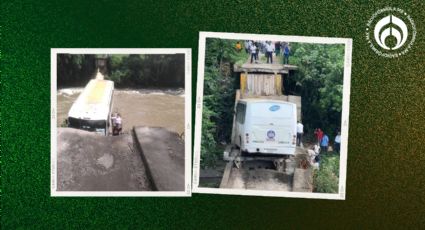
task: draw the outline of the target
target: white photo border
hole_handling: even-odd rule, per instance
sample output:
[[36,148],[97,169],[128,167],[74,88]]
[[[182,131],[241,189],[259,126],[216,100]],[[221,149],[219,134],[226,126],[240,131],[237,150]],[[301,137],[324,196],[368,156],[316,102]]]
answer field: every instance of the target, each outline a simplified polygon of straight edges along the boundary
[[[192,86],[191,82],[192,70],[192,50],[189,48],[51,48],[51,159],[51,182],[50,187],[52,197],[191,197],[192,156],[191,151],[191,115]],[[185,86],[184,90],[185,100],[185,149],[185,191],[57,191],[57,103],[57,55],[62,53],[71,54],[185,54]]]
[[[197,81],[196,109],[195,114],[194,150],[193,171],[193,193],[223,194],[236,195],[261,196],[281,197],[304,198],[328,199],[341,200],[345,200],[346,194],[347,153],[348,139],[349,117],[349,111],[351,76],[352,42],[351,38],[316,37],[256,34],[234,33],[208,32],[199,32],[199,39]],[[256,190],[234,189],[213,188],[199,187],[201,142],[202,120],[203,98],[204,80],[205,46],[207,38],[214,38],[236,40],[258,40],[283,41],[301,43],[332,44],[341,44],[345,45],[344,60],[343,89],[342,115],[341,122],[341,136],[342,142],[340,152],[339,185],[338,193],[318,193],[296,192],[276,191]]]

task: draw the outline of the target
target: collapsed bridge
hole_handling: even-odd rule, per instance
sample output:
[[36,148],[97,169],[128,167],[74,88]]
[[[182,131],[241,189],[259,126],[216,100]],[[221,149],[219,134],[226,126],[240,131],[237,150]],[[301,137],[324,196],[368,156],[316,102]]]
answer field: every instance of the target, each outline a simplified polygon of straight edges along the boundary
[[58,128],[57,169],[57,191],[184,191],[185,187],[184,174],[184,142],[179,135],[164,128],[139,126],[133,128],[133,133],[116,136],[100,136],[91,132],[69,128]]

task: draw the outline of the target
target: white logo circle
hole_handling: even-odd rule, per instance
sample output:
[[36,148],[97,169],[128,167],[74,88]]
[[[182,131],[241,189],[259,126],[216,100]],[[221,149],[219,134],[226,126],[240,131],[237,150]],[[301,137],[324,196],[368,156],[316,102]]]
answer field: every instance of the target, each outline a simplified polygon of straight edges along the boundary
[[[400,56],[406,53],[414,43],[416,36],[416,28],[412,18],[402,10],[398,8],[386,7],[375,12],[368,22],[366,32],[366,38],[368,41],[370,46],[374,52],[381,56],[392,58]],[[388,42],[388,38],[391,38],[396,41]],[[372,25],[374,25],[372,30]]]

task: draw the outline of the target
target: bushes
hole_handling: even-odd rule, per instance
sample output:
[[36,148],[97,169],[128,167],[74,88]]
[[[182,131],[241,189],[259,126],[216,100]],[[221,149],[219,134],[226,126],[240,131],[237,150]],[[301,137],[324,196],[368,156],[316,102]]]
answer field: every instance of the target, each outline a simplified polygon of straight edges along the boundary
[[339,155],[333,154],[322,154],[321,162],[320,165],[320,169],[314,171],[314,192],[327,193],[338,193],[339,175]]
[[201,167],[214,167],[217,160],[222,158],[223,150],[219,145],[220,142],[226,142],[230,141],[231,131],[233,119],[233,115],[235,95],[235,88],[238,88],[236,79],[232,72],[233,64],[238,63],[240,64],[246,62],[248,55],[243,51],[237,53],[234,47],[236,40],[227,40],[208,38],[206,42],[204,85],[201,146]]
[[95,55],[70,54],[57,54],[57,82],[58,88],[74,86],[80,86],[87,83],[89,79],[93,78],[93,73],[95,73]]
[[338,44],[317,44],[291,43],[292,56],[290,58],[292,64],[298,66],[298,70],[294,72],[288,80],[286,88],[287,93],[302,96],[302,118],[307,132],[311,132],[316,128],[320,127],[325,133],[329,134],[333,133],[340,127],[342,106],[343,73],[344,69],[344,45]]
[[185,68],[184,61],[184,54],[147,54],[143,55],[137,54],[131,54],[129,55],[110,55],[108,59],[109,79],[113,80],[119,87],[184,87]]

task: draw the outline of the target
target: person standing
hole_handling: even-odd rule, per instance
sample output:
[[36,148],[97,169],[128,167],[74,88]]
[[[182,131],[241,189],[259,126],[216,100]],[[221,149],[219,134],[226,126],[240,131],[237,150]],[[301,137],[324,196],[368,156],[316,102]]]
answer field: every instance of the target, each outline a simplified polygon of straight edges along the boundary
[[112,131],[113,136],[115,133],[116,123],[117,113],[113,113],[111,117]]
[[328,151],[329,141],[329,137],[325,134],[324,134],[322,139],[321,140],[320,146],[322,151],[326,152]]
[[297,127],[297,142],[296,140],[297,146],[300,146],[302,142],[303,130],[303,124],[299,121],[298,120]]
[[317,128],[314,133],[316,136],[318,145],[320,145],[321,141],[323,137],[323,131],[319,128]]
[[256,52],[257,48],[253,42],[250,47],[251,58],[251,62],[252,64],[254,59],[254,62],[257,58],[256,57]]
[[284,56],[284,64],[289,64],[289,59],[290,51],[289,42],[285,47],[283,52]]
[[245,40],[244,45],[245,50],[248,55],[249,52],[250,42],[247,40]]
[[238,41],[235,46],[237,52],[240,52],[242,48],[242,46],[239,41]]
[[334,144],[335,151],[339,154],[340,152],[341,134],[338,130],[337,136],[335,137]]
[[115,121],[115,132],[114,130],[113,135],[119,135],[121,133],[122,129],[122,119],[120,114],[118,113],[117,113]]
[[271,42],[270,42],[266,44],[266,49],[267,63],[269,63],[269,58],[270,60],[270,64],[274,63],[273,62],[272,53],[273,55],[274,48]]
[[256,51],[255,60],[258,61],[260,49],[261,43],[259,42],[255,42]]
[[275,52],[277,58],[280,54],[280,49],[281,45],[280,42],[275,42],[274,46],[275,44]]

